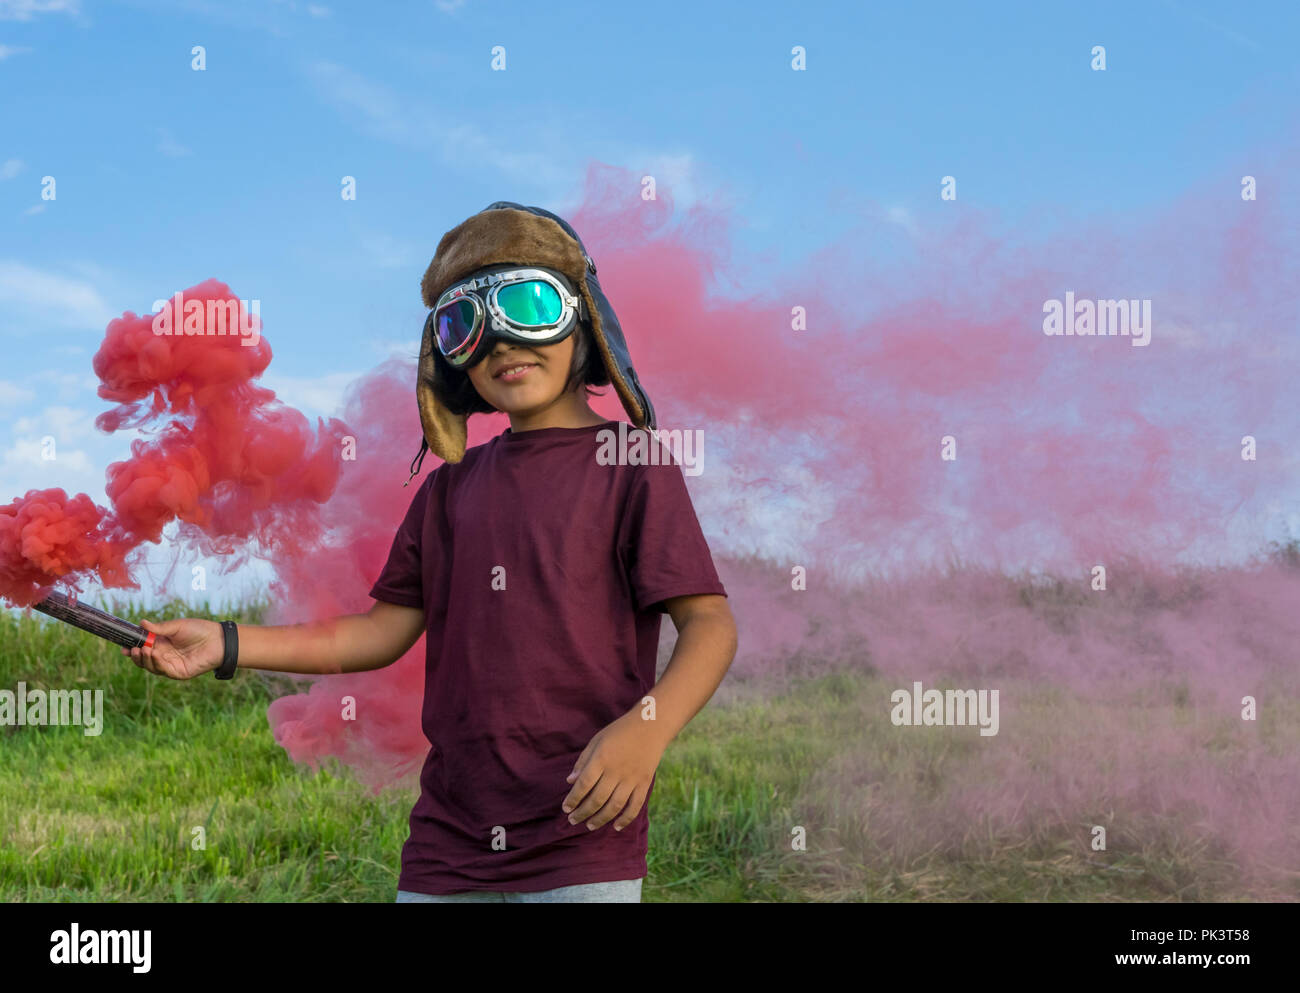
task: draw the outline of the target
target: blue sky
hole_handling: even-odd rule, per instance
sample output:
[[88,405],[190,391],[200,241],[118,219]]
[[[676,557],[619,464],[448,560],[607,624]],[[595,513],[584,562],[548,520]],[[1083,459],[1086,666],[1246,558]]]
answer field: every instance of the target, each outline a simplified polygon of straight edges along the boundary
[[[796,260],[851,224],[856,213],[883,205],[901,222],[936,208],[939,177],[959,172],[962,197],[1013,218],[1050,206],[1053,221],[1158,206],[1294,124],[1300,7],[1290,3],[1233,4],[1170,0],[1089,3],[709,4],[406,2],[0,0],[0,501],[40,485],[85,491],[103,503],[103,467],[126,452],[127,436],[99,436],[91,421],[103,408],[89,364],[108,319],[214,275],[260,305],[276,356],[265,382],[308,414],[330,414],[346,383],[391,354],[414,355],[423,315],[417,284],[442,232],[493,201],[506,198],[563,212],[578,200],[585,165],[592,159],[656,176],[683,207],[700,198],[733,205],[748,223],[743,250]],[[49,433],[60,439],[56,462],[41,460],[38,440]],[[1093,45],[1107,46],[1107,72],[1088,69]],[[357,177],[357,201],[339,198],[344,175]],[[790,70],[794,45],[807,49],[808,71]],[[491,71],[492,48],[505,46],[507,70]],[[41,200],[41,180],[56,178],[57,201]],[[195,45],[206,49],[206,70],[190,69]]]

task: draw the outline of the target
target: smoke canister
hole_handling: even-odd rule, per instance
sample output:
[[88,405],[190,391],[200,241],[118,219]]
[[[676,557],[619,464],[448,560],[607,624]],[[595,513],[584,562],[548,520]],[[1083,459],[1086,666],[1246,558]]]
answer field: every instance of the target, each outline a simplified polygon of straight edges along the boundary
[[33,609],[126,648],[151,647],[155,640],[155,635],[136,625],[84,603],[79,602],[75,594],[70,595],[54,592],[41,601],[33,605]]

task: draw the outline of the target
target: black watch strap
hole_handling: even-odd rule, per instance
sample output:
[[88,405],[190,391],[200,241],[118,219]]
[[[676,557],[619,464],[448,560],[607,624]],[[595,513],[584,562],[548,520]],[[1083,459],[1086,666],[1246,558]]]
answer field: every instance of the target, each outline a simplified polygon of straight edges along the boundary
[[228,680],[233,678],[237,664],[238,650],[238,641],[237,628],[235,622],[227,620],[221,622],[224,641],[223,659],[219,668],[214,672],[217,679]]

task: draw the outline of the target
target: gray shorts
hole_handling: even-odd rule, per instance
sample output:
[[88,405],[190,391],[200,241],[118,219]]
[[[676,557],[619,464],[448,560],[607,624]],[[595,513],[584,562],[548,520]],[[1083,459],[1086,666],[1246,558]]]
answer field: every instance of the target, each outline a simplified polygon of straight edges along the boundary
[[473,891],[453,894],[435,895],[409,891],[397,890],[396,903],[438,902],[541,903],[567,902],[582,903],[640,903],[643,879],[637,879],[572,885],[533,892]]

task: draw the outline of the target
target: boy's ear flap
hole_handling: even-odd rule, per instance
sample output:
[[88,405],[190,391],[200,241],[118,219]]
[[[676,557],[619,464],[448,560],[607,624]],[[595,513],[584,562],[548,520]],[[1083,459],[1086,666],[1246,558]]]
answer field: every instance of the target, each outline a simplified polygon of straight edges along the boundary
[[454,463],[461,461],[465,452],[467,441],[467,416],[453,414],[439,398],[433,386],[435,369],[434,343],[432,333],[433,321],[426,320],[417,371],[417,401],[424,437],[430,449],[445,462]]

